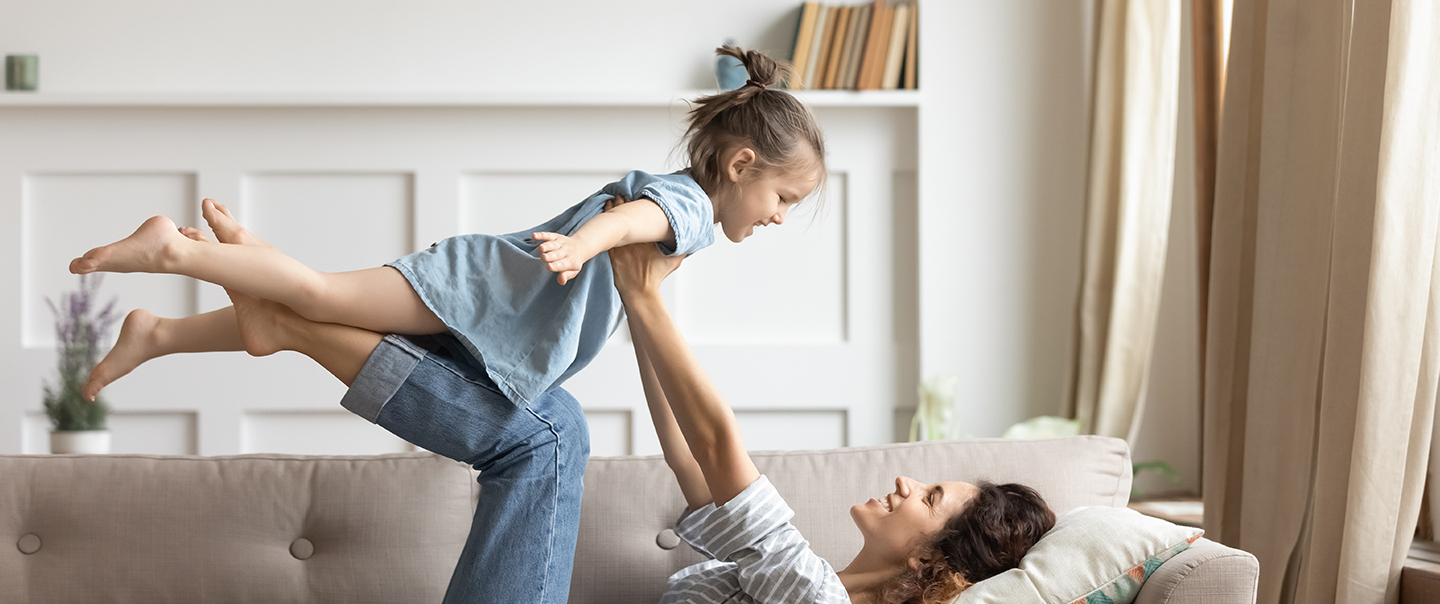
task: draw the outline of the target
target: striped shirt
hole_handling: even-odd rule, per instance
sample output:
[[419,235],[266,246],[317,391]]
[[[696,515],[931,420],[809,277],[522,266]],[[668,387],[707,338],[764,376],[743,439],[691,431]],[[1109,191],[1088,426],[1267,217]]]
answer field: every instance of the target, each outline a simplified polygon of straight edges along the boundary
[[677,522],[676,533],[696,550],[711,560],[680,570],[669,578],[661,604],[753,604],[790,603],[849,604],[850,600],[841,580],[829,564],[811,550],[808,543],[789,521],[795,515],[766,477],[762,476],[722,507],[711,504],[698,510],[685,512]]

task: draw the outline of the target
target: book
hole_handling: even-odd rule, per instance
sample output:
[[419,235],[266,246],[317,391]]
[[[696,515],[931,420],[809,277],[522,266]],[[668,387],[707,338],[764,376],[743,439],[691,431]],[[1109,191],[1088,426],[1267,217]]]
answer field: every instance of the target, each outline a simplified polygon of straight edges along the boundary
[[869,30],[866,36],[866,42],[864,54],[862,59],[855,89],[863,90],[872,88],[870,84],[873,78],[873,73],[875,69],[876,55],[879,54],[880,39],[887,10],[885,0],[873,0]]
[[917,90],[918,54],[918,3],[911,5],[910,16],[910,26],[907,38],[907,46],[905,62],[904,89]]
[[852,7],[838,7],[837,12],[838,18],[830,46],[830,51],[827,55],[826,67],[823,80],[818,87],[824,89],[834,89],[838,67],[841,61],[842,51],[846,37],[846,33],[851,17]]
[[870,16],[874,7],[867,4],[859,7],[859,13],[853,34],[852,45],[843,81],[839,88],[850,89],[855,89],[858,75],[865,50],[866,40],[870,24]]
[[805,89],[812,88],[818,57],[821,51],[822,38],[824,34],[828,9],[821,4],[817,12],[810,49],[808,53],[801,87]]
[[806,2],[802,7],[800,20],[797,32],[795,48],[792,57],[792,75],[789,88],[796,89],[803,87],[804,69],[807,63],[810,50],[812,46],[811,42],[814,32],[815,23],[821,5],[817,2]]
[[874,34],[872,40],[874,48],[866,52],[869,57],[860,90],[878,90],[881,86],[889,48],[889,41],[894,19],[895,7],[886,3],[881,0],[877,0],[876,12],[878,17],[872,18],[872,30]]
[[886,56],[885,66],[879,88],[886,90],[895,90],[899,86],[901,74],[900,68],[906,46],[905,36],[908,32],[910,23],[909,14],[910,4],[899,4],[895,9]]
[[807,88],[816,89],[823,89],[823,83],[830,56],[831,45],[839,18],[839,7],[832,6],[825,9],[825,27],[821,36],[817,53],[815,57],[815,69],[807,75]]
[[854,37],[858,20],[863,9],[859,6],[847,7],[849,13],[846,19],[846,26],[838,59],[833,80],[829,84],[832,89],[845,89],[845,77],[854,43]]

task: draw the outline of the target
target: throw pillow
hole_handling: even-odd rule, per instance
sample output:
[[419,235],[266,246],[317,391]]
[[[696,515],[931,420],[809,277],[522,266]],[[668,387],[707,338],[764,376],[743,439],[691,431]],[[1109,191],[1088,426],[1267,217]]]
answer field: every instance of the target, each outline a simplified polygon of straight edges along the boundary
[[1082,507],[1058,515],[1056,524],[1023,558],[1019,567],[973,585],[954,600],[954,604],[1019,603],[1052,604],[1118,604],[1132,602],[1146,579],[1165,561],[1186,549],[1204,533],[1200,529],[1180,526],[1124,508]]

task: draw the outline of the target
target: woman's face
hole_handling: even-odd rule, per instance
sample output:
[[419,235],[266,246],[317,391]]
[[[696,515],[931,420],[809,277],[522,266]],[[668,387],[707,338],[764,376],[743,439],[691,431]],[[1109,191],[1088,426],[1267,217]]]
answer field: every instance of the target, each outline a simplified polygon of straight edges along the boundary
[[819,179],[818,173],[802,174],[770,174],[758,177],[747,172],[754,169],[754,152],[748,149],[741,149],[733,156],[729,166],[729,177],[734,186],[729,189],[732,197],[716,204],[716,218],[728,240],[738,243],[749,237],[757,227],[783,223],[790,209],[815,190]]
[[963,510],[978,489],[972,484],[963,482],[924,484],[907,477],[896,477],[894,492],[852,507],[850,511],[852,518],[864,537],[864,548],[891,562],[905,563],[917,547],[940,530],[949,518]]

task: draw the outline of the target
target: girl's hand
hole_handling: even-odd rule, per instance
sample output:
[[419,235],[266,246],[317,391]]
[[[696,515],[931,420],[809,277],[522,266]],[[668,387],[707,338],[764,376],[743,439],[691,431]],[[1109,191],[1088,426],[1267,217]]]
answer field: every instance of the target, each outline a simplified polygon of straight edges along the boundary
[[654,243],[640,243],[611,249],[609,254],[616,287],[622,297],[628,297],[635,294],[658,293],[660,283],[682,263],[684,256],[665,256]]
[[558,273],[557,282],[562,285],[576,277],[583,266],[594,254],[581,240],[556,233],[544,232],[532,233],[532,240],[543,242],[538,248],[548,270]]

